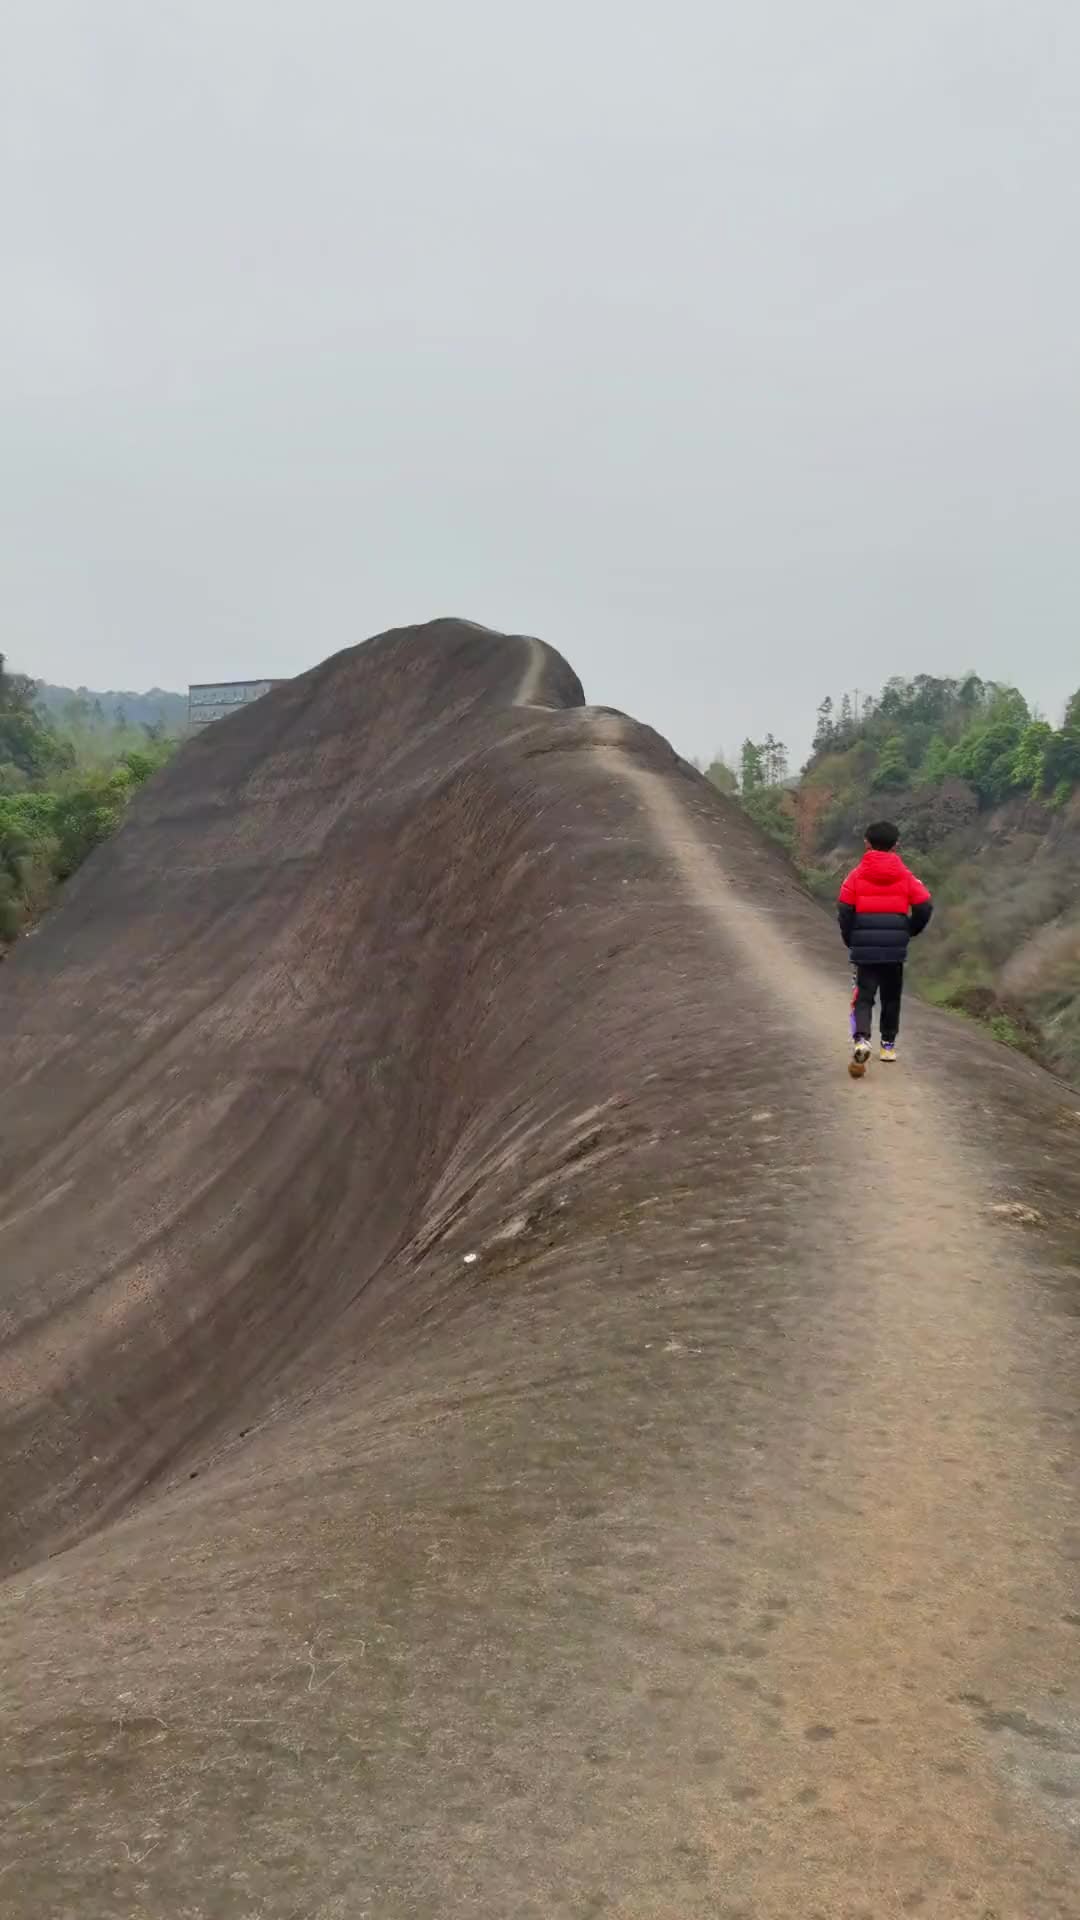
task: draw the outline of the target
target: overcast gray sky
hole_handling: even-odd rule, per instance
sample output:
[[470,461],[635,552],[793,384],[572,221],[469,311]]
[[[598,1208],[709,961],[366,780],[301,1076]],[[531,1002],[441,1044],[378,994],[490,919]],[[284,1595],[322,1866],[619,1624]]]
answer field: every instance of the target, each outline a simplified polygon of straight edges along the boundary
[[804,748],[821,694],[875,686],[891,672],[976,670],[1016,681],[1054,717],[1079,677],[1080,9],[1070,0],[544,0],[9,0],[2,19],[2,640],[14,663],[50,680],[116,687],[293,672],[380,628],[446,612],[544,636],[569,655],[593,701],[627,707],[695,754],[770,729]]

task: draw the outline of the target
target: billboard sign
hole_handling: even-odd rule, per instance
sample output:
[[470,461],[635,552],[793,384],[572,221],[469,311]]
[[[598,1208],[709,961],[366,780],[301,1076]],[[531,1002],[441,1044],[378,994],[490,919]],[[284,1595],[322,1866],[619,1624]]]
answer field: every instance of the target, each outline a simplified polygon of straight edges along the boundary
[[189,685],[189,726],[196,730],[228,716],[249,703],[262,697],[282,681],[275,679],[256,680]]

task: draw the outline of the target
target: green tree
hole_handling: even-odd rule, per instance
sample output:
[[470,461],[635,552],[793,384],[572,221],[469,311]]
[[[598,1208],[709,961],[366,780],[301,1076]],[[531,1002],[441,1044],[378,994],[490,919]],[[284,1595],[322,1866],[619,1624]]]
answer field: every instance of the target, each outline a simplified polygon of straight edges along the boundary
[[738,790],[738,775],[726,762],[721,754],[717,754],[705,769],[705,776],[720,792],[734,796]]
[[36,690],[34,682],[26,675],[11,673],[7,668],[5,655],[0,652],[0,713],[32,715]]
[[789,798],[780,787],[760,785],[742,798],[742,804],[749,817],[765,832],[789,852],[794,848],[795,830]]
[[957,690],[958,704],[970,713],[979,707],[983,702],[985,694],[985,683],[975,673],[968,673]]
[[758,749],[760,757],[764,784],[772,786],[781,785],[787,776],[788,759],[786,746],[775,738],[770,732]]
[[16,767],[29,781],[40,781],[72,764],[73,755],[57,738],[50,728],[41,722],[30,712],[17,708],[0,711],[0,763]]
[[[174,742],[152,742],[143,729],[126,729],[118,736],[105,732],[114,741],[111,764],[85,763],[76,770],[74,750],[36,714],[24,712],[20,689],[20,711],[0,710],[0,941],[8,942],[46,905],[52,889],[76,870],[88,853],[118,825],[134,791],[169,758]],[[116,739],[132,741],[125,752],[117,750]],[[3,689],[10,690],[14,676],[4,676]]]
[[1032,717],[1027,701],[1019,689],[994,683],[991,688],[988,709],[988,719],[993,723],[1010,723],[1020,727],[1026,725]]
[[1005,798],[1014,784],[1013,769],[1014,756],[1029,722],[1025,703],[1021,708],[1006,702],[999,711],[1000,717],[988,719],[966,733],[949,754],[948,771],[972,783],[984,805],[995,805]]
[[906,744],[901,734],[893,733],[884,743],[871,783],[872,790],[890,790],[903,788],[910,784],[911,772],[908,760]]
[[740,792],[744,795],[748,795],[764,785],[764,773],[762,749],[748,738],[743,743],[740,756]]
[[817,723],[812,745],[812,752],[818,755],[829,750],[834,742],[836,729],[833,713],[833,702],[831,696],[826,696],[817,708]]
[[1067,726],[1053,734],[1047,744],[1044,765],[1044,787],[1058,799],[1064,799],[1069,791],[1080,782],[1080,726]]
[[937,784],[946,779],[950,746],[942,734],[934,734],[928,743],[918,770],[918,784]]
[[0,653],[0,766],[10,771],[4,785],[19,784],[12,774],[30,782],[41,781],[71,763],[72,755],[61,745],[48,722],[34,711],[35,684],[27,675],[9,673],[4,655]]
[[908,683],[900,676],[893,676],[888,680],[879,697],[877,710],[879,718],[886,722],[894,720],[903,712],[908,696]]
[[1013,752],[1010,767],[1010,779],[1012,785],[1036,796],[1043,789],[1047,749],[1054,736],[1053,730],[1045,720],[1033,720],[1025,727]]
[[4,801],[0,797],[0,940],[10,941],[16,938],[26,919],[29,902],[47,871],[49,844],[47,837],[35,832],[32,821],[21,818],[27,807],[26,799]]

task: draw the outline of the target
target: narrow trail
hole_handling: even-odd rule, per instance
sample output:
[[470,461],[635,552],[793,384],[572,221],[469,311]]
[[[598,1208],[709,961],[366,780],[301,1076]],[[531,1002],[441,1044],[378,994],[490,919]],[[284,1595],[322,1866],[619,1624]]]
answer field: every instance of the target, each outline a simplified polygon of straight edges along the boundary
[[[1021,1862],[1004,1885],[1000,1862],[980,1881],[1003,1780],[977,1742],[962,1762],[946,1759],[955,1730],[957,1654],[972,1657],[983,1678],[971,1693],[977,1709],[1024,1717],[1065,1750],[1080,1752],[1072,1722],[1046,1730],[1061,1692],[1059,1660],[1041,1631],[1070,1601],[1056,1581],[1055,1546],[1068,1521],[1067,1491],[1049,1481],[1037,1407],[1028,1397],[1017,1361],[1017,1296],[1026,1272],[990,1221],[991,1174],[963,1149],[918,1047],[919,1010],[907,1009],[914,1064],[855,1084],[844,1075],[843,996],[769,917],[736,892],[725,877],[718,847],[708,844],[664,777],[635,762],[623,748],[624,725],[616,715],[593,715],[598,753],[613,777],[633,789],[652,830],[731,961],[752,974],[762,995],[762,1047],[789,1050],[793,1074],[811,1077],[820,1105],[820,1133],[809,1145],[818,1176],[816,1210],[805,1221],[804,1287],[824,1281],[847,1297],[836,1318],[823,1314],[810,1369],[817,1381],[817,1401],[805,1410],[805,1444],[819,1463],[816,1494],[802,1503],[787,1549],[817,1568],[818,1607],[803,1610],[769,1665],[769,1683],[813,1725],[828,1701],[828,1718],[866,1726],[867,1746],[845,1785],[850,1857],[836,1868],[836,1899],[864,1890],[868,1906],[824,1905],[828,1914],[922,1910],[902,1903],[929,1863],[961,1865],[991,1915],[1031,1914],[1037,1884]],[[752,1879],[753,1913],[796,1912],[810,1880],[806,1856],[774,1834],[768,1873]],[[1065,1782],[1041,1781],[1060,1807],[1075,1790],[1072,1762]],[[776,1513],[776,1526],[791,1533],[792,1515]]]
[[513,705],[526,708],[541,705],[536,699],[545,664],[543,644],[533,637],[526,637],[528,657],[521,681]]

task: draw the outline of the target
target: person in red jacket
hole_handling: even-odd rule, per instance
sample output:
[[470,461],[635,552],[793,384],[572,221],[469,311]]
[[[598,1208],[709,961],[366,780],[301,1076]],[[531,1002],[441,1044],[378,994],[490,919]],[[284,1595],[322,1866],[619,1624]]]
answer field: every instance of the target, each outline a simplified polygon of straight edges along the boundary
[[895,1061],[904,968],[909,940],[923,931],[932,916],[932,900],[928,889],[907,867],[895,851],[900,831],[889,821],[878,821],[866,828],[866,853],[841,886],[838,902],[839,927],[850,954],[853,972],[851,1027],[853,1043],[852,1071],[863,1072],[871,1051],[872,1014],[875,998],[880,992],[880,1057],[887,1061]]

